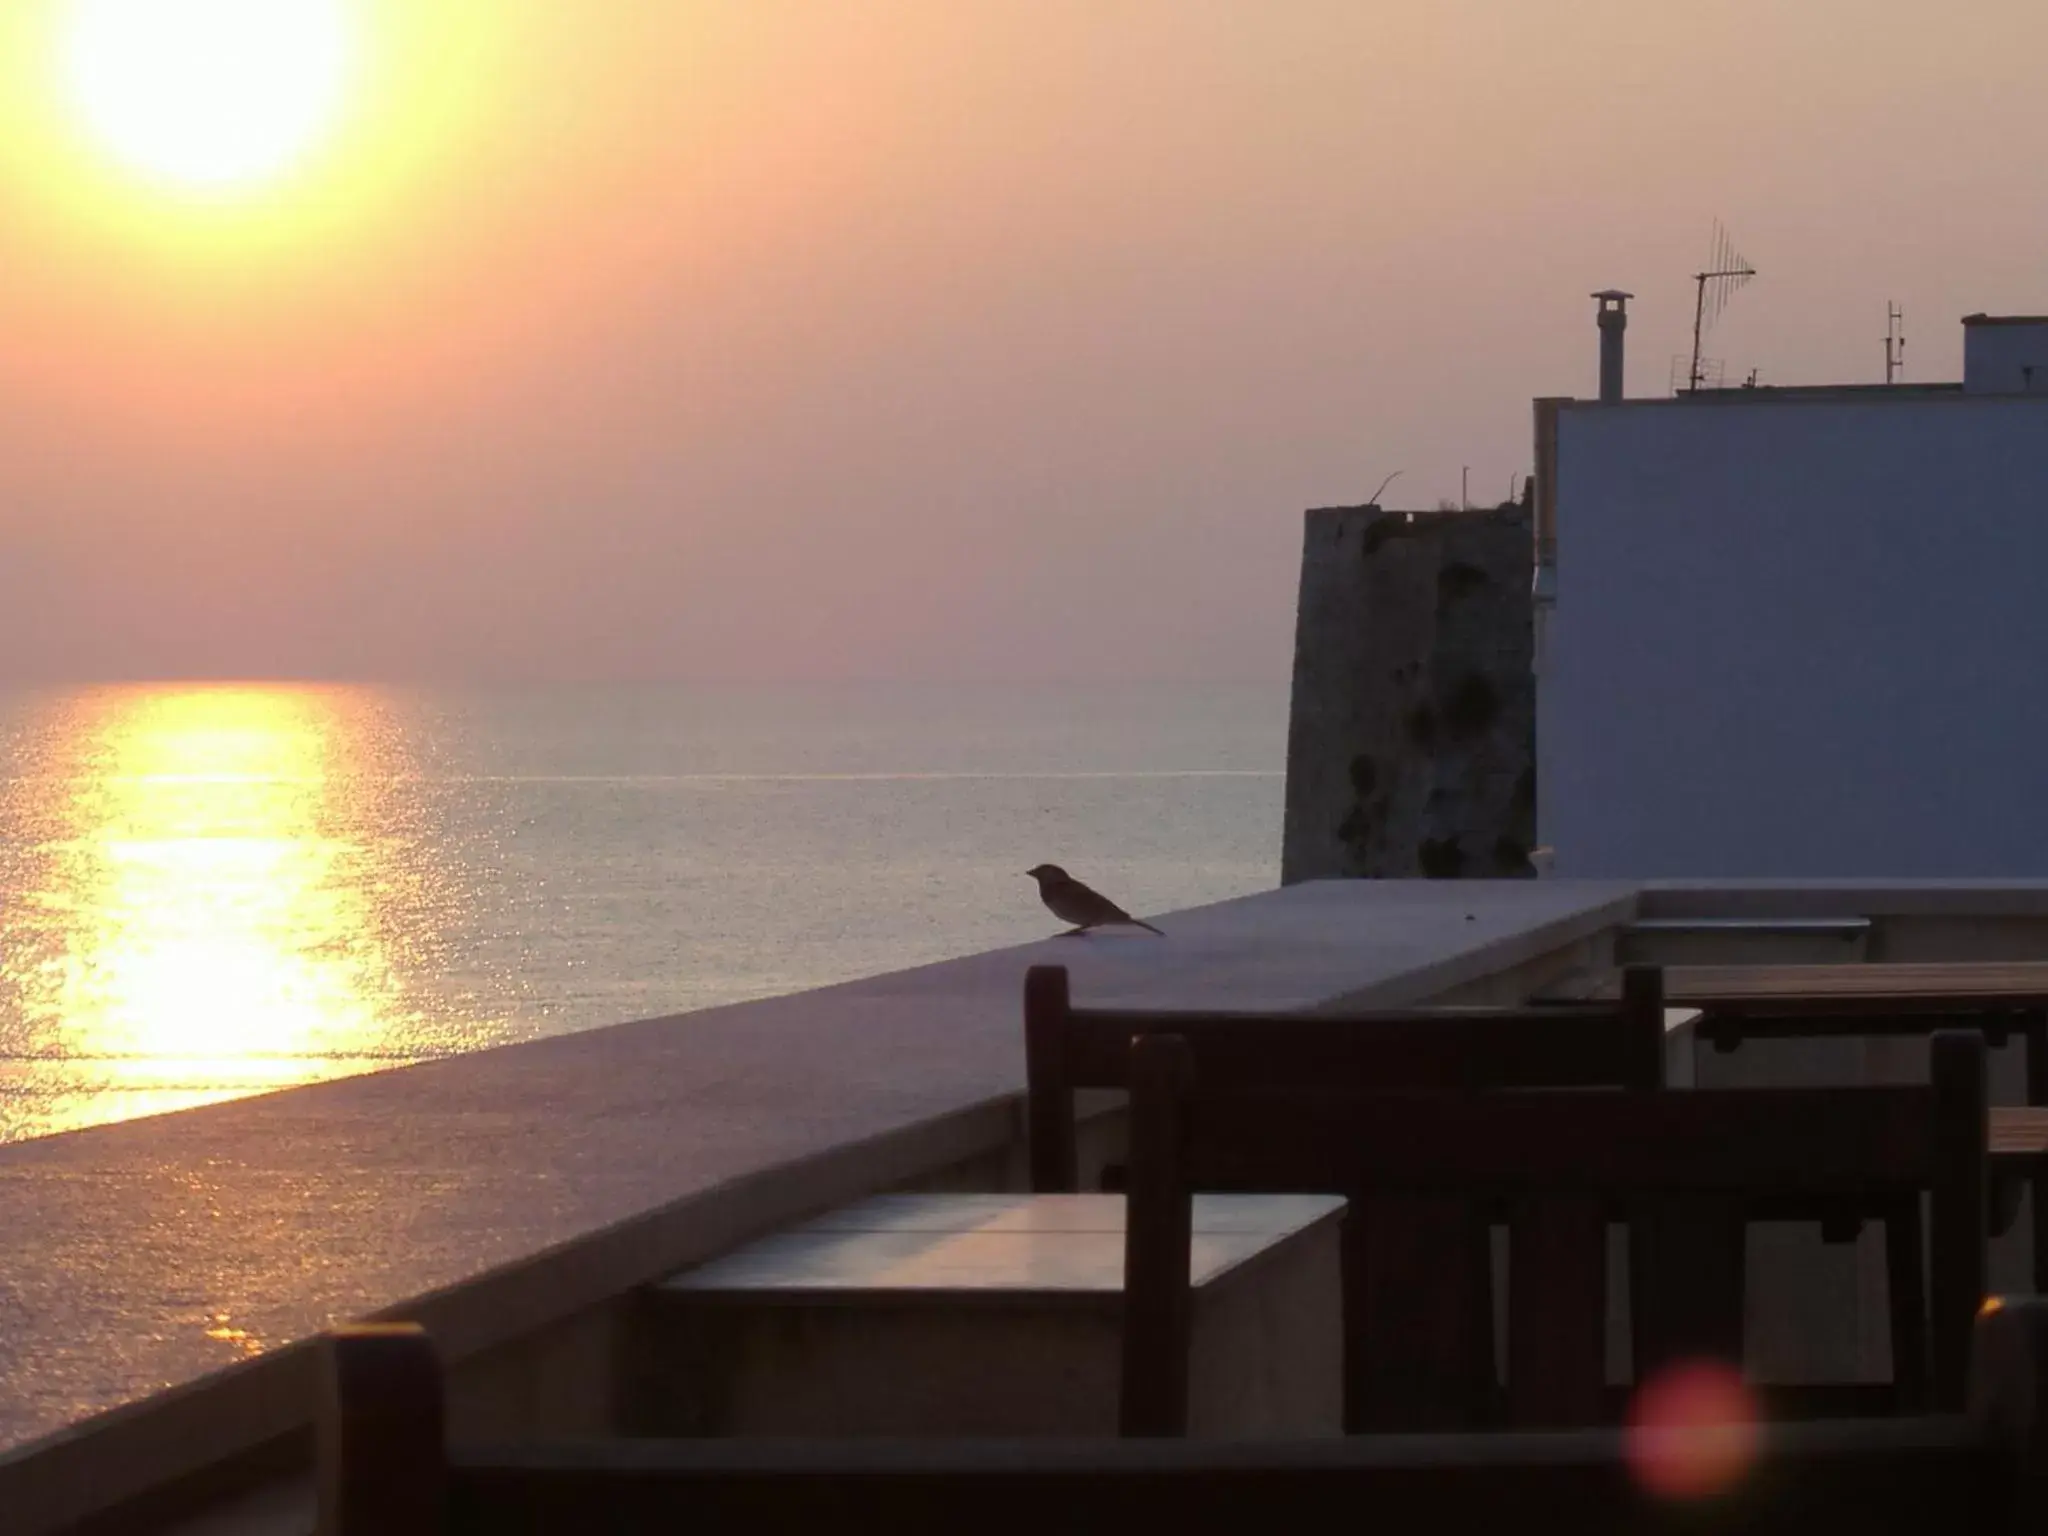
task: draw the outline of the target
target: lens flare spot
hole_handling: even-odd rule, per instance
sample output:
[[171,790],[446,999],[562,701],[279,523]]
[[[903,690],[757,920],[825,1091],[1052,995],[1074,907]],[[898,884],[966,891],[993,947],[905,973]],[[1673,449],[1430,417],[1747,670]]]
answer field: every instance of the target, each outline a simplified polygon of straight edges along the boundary
[[1629,1460],[1638,1483],[1655,1497],[1679,1501],[1707,1498],[1727,1492],[1742,1480],[1755,1461],[1761,1436],[1754,1399],[1737,1371],[1715,1361],[1689,1361],[1672,1366],[1640,1386],[1632,1405],[1628,1433]]

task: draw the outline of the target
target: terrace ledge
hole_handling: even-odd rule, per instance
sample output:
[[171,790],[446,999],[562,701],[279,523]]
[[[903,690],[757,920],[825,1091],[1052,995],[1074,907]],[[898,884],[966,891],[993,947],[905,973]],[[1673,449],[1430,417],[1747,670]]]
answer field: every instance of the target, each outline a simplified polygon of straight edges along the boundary
[[1043,941],[779,998],[599,1029],[0,1147],[0,1223],[10,1251],[0,1282],[0,1500],[16,1530],[44,1529],[258,1444],[306,1418],[313,1391],[311,1337],[340,1320],[399,1315],[425,1322],[455,1362],[556,1324],[667,1274],[826,1207],[1016,1146],[1024,1071],[1019,999],[1028,965],[1064,962],[1082,1003],[1271,1009],[1414,1003],[1608,933],[1636,911],[1628,883],[1526,882],[1313,882],[1168,915],[1165,940],[1140,932]]

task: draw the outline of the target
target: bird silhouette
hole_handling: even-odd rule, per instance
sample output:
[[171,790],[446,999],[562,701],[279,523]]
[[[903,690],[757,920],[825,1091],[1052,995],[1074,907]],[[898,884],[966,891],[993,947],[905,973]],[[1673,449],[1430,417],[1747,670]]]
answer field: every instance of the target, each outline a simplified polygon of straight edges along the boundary
[[1037,881],[1041,898],[1054,915],[1075,926],[1062,936],[1077,936],[1101,925],[1124,924],[1136,926],[1163,937],[1162,931],[1142,920],[1133,917],[1116,904],[1053,864],[1040,864],[1025,873]]

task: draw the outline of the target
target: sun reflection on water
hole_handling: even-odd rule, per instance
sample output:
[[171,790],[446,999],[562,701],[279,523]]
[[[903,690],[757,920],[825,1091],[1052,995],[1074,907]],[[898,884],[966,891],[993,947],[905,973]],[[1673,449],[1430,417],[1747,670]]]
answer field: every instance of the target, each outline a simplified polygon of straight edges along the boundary
[[386,728],[375,697],[357,689],[222,687],[101,690],[68,698],[28,725],[10,756],[21,766],[0,809],[1,855],[17,865],[6,884],[25,897],[0,914],[0,1141],[152,1113],[439,1053],[439,1041],[401,982],[436,878],[408,806],[390,791],[405,772],[399,733]]

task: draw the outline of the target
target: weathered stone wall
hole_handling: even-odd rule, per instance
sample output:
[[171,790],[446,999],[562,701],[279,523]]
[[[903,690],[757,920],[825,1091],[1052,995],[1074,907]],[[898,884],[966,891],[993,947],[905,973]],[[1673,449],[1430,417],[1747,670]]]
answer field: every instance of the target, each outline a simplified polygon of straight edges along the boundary
[[1282,883],[1329,877],[1501,877],[1529,875],[1535,819],[1531,513],[1525,501],[1487,510],[1406,513],[1369,507],[1317,509],[1307,513],[1291,706],[1282,861]]

